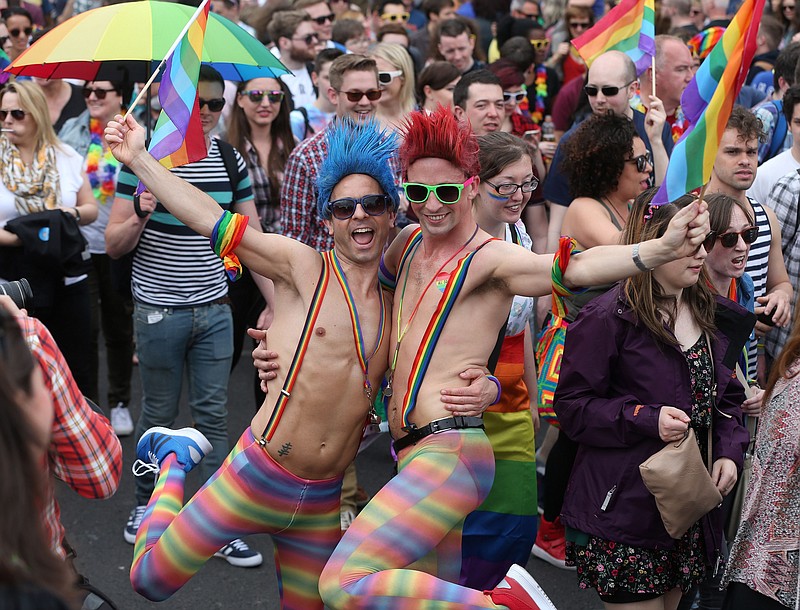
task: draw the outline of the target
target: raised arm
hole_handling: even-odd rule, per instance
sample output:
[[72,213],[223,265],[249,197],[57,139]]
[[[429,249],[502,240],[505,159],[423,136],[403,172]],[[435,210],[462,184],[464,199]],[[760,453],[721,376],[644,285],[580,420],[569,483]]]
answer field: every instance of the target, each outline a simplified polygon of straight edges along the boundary
[[[105,136],[111,151],[118,160],[128,166],[149,190],[168,211],[197,233],[209,237],[224,210],[207,194],[174,175],[154,159],[145,149],[145,131],[130,114],[126,119],[118,115],[106,127]],[[312,265],[318,264],[318,256],[308,247],[281,236],[264,234],[248,226],[236,253],[251,270],[271,279],[288,278],[303,267],[302,262],[305,258]]]

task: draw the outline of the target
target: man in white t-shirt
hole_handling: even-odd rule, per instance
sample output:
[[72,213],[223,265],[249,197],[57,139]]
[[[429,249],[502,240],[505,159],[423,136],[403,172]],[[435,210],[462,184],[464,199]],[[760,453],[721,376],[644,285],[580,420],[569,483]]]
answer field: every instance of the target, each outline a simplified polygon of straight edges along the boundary
[[755,181],[747,192],[748,196],[763,204],[767,204],[769,194],[773,186],[784,176],[800,168],[800,84],[787,89],[783,96],[783,112],[786,117],[789,130],[792,135],[793,143],[791,147],[759,166]]
[[290,70],[291,74],[282,75],[280,79],[284,81],[291,92],[295,108],[312,104],[316,99],[313,83],[307,66],[307,62],[313,62],[317,54],[323,47],[309,15],[304,11],[294,10],[292,11],[281,11],[275,14],[268,28],[268,34],[275,43],[280,52],[279,59]]

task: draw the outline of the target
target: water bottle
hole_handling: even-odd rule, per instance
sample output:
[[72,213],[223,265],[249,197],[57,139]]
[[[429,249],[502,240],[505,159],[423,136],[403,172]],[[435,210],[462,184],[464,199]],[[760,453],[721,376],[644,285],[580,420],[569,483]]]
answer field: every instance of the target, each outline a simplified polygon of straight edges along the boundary
[[[543,143],[555,143],[555,127],[551,115],[546,115],[542,124],[541,125],[541,138]],[[545,163],[549,163],[552,159],[552,154],[546,154],[542,150],[542,156]]]

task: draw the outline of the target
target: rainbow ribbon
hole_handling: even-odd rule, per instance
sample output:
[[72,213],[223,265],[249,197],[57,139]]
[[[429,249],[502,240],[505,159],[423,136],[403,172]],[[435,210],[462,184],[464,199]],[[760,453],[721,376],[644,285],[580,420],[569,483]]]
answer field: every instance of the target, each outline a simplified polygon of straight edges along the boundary
[[565,318],[567,314],[566,306],[564,302],[564,298],[575,294],[580,291],[575,291],[566,287],[563,278],[571,256],[580,252],[577,247],[577,242],[573,239],[567,236],[561,236],[559,243],[559,247],[554,256],[551,273],[552,285],[553,286],[551,294],[552,302],[552,314],[560,318]]
[[242,266],[238,258],[233,252],[239,245],[242,239],[248,223],[248,217],[225,210],[213,228],[210,238],[210,245],[213,250],[223,261],[226,273],[231,281],[236,281],[241,277]]

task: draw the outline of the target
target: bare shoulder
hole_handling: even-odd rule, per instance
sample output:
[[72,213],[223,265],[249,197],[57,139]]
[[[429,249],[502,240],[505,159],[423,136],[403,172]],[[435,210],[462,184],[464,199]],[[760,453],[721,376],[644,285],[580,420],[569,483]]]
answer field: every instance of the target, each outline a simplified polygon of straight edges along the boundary
[[383,259],[384,265],[391,273],[396,274],[400,260],[406,244],[411,236],[420,226],[416,224],[412,224],[403,228],[393,240],[384,254]]

